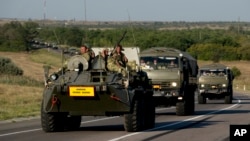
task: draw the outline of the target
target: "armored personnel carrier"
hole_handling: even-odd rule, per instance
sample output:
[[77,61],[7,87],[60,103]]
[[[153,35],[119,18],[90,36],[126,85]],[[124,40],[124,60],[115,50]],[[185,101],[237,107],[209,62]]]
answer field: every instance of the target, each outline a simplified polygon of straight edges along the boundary
[[41,107],[41,125],[44,132],[52,132],[68,130],[74,130],[79,128],[81,123],[81,116],[124,116],[124,127],[126,131],[131,132],[138,131],[154,127],[155,121],[155,108],[153,103],[152,94],[153,96],[152,86],[145,72],[134,69],[128,70],[125,75],[118,72],[112,72],[107,70],[105,66],[105,61],[100,56],[96,56],[90,64],[85,58],[80,55],[75,55],[68,60],[66,69],[48,75],[48,71],[45,71],[46,80]]
[[182,115],[189,115],[194,113],[195,106],[194,101],[194,93],[197,88],[197,78],[198,68],[197,61],[192,56],[187,53],[173,48],[161,47],[153,47],[148,49],[141,52],[139,56],[140,56],[140,65],[143,71],[147,72],[149,78],[152,79],[152,83],[154,91],[154,95],[153,95],[155,102],[156,106],[176,106],[176,114],[181,116]]
[[224,98],[226,104],[230,104],[232,103],[233,95],[233,81],[234,77],[232,71],[226,66],[222,64],[216,63],[211,64],[202,66],[199,70],[198,91],[198,100],[199,104],[205,104],[207,98],[213,99],[217,99]]

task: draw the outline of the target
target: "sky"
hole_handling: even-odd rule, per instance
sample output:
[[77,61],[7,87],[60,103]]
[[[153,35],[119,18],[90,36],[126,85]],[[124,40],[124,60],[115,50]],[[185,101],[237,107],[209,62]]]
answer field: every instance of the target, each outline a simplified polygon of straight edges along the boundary
[[73,20],[81,21],[85,20],[90,21],[170,21],[185,21],[189,22],[212,21],[243,21],[250,22],[250,0],[0,0],[0,18],[34,19],[45,19],[43,18],[54,20]]

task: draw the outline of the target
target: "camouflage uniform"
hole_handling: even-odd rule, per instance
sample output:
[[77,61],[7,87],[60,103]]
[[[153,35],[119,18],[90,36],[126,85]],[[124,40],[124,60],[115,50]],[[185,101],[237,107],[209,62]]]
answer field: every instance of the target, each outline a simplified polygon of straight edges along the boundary
[[85,52],[87,53],[83,53],[82,55],[89,63],[91,59],[91,57],[90,52]]
[[116,62],[114,58],[112,57],[108,57],[107,62],[107,67],[109,71],[120,72],[121,72],[121,68],[122,69],[120,66],[116,65]]
[[126,70],[126,65],[127,61],[125,60],[125,56],[126,57],[124,53],[121,52],[120,54],[116,53],[115,53],[111,56],[108,58],[107,63],[107,67],[109,71],[112,71],[122,73],[124,75],[126,75],[127,71]]
[[126,66],[127,61],[125,60],[125,56],[126,57],[124,53],[120,52],[120,54],[116,53],[114,53],[112,57],[113,57],[117,64],[118,63],[121,67],[125,68]]

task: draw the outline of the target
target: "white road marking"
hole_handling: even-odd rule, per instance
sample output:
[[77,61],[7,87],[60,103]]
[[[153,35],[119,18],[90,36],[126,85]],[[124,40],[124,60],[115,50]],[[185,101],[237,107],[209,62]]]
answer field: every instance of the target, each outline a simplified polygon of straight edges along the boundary
[[177,122],[171,124],[167,124],[162,126],[150,129],[139,132],[132,133],[119,137],[108,140],[109,141],[116,141],[129,137],[143,133],[145,133],[145,131],[152,131],[168,127],[180,124],[185,122],[188,121],[201,118],[211,114],[217,113],[225,110],[231,109],[240,104],[241,102],[241,100],[238,100],[238,103],[233,105],[226,108],[220,109],[206,114],[194,117],[187,119]]
[[24,133],[37,131],[42,129],[40,128],[37,129],[27,130],[15,132],[3,134],[0,134],[0,137],[12,135]]
[[87,121],[81,122],[81,124],[95,122],[105,120],[113,119],[114,118],[118,118],[120,116],[113,116],[115,117],[110,117],[102,118],[94,120]]

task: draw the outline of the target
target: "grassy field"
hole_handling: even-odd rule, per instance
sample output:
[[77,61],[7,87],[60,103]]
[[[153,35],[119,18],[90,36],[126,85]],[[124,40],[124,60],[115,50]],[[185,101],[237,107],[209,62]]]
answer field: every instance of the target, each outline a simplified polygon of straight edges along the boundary
[[33,87],[14,85],[0,84],[0,120],[12,119],[13,118],[25,117],[38,116],[40,113],[40,106],[43,88],[41,87]]
[[[39,52],[27,53],[0,52],[0,56],[9,58],[18,66],[24,71],[24,76],[38,81],[42,85],[36,87],[16,85],[17,84],[4,84],[0,83],[0,120],[4,120],[9,119],[23,117],[37,116],[40,115],[40,105],[42,97],[44,76],[43,69],[43,65],[51,65],[52,67],[51,72],[57,70],[60,66],[61,62],[60,55],[57,55],[46,50],[40,50]],[[9,79],[18,79],[15,81],[22,81],[21,78],[13,77]],[[1,76],[0,79],[1,82],[6,80],[5,76]]]
[[[37,87],[14,85],[4,84],[0,83],[0,120],[4,120],[9,119],[20,117],[39,116],[40,114],[40,105],[42,97],[43,87],[43,82],[44,78],[43,67],[45,65],[51,65],[52,67],[51,72],[55,71],[59,69],[62,63],[60,55],[48,50],[40,50],[35,52],[29,53],[24,52],[24,53],[0,52],[0,56],[9,58],[18,66],[23,69],[25,77],[31,78],[41,82],[41,86],[35,86]],[[250,92],[250,84],[248,83],[250,79],[250,61],[231,61],[233,62],[224,61],[219,63],[221,63],[226,65],[230,67],[237,67],[242,73],[240,77],[235,79],[234,84],[234,91],[246,92]],[[206,61],[198,61],[199,66],[211,63],[212,62]],[[0,77],[0,80],[4,78]]]

